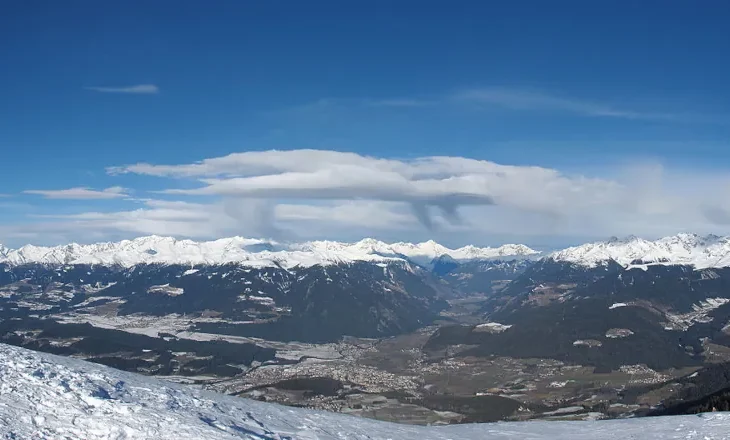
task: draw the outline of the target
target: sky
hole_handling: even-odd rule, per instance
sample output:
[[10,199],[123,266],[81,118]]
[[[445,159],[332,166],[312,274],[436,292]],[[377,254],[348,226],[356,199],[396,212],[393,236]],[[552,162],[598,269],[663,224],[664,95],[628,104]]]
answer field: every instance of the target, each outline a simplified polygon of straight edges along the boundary
[[724,1],[451,1],[267,1],[48,2],[31,0],[3,4],[0,21],[0,242],[10,247],[114,240],[152,234],[201,239],[238,235],[286,240],[378,238],[389,241],[436,240],[446,245],[523,243],[542,249],[631,234],[652,238],[683,232],[730,234],[730,60],[730,4]]

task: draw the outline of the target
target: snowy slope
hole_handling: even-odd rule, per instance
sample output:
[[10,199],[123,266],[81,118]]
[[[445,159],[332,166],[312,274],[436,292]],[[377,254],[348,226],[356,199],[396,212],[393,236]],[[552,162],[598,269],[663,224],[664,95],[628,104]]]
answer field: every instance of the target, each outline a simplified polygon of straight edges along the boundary
[[362,255],[377,255],[396,258],[404,256],[416,263],[425,266],[431,263],[434,259],[443,255],[447,255],[458,261],[485,260],[499,258],[535,255],[539,253],[524,245],[507,244],[496,248],[487,247],[483,248],[472,246],[467,246],[455,249],[451,249],[441,245],[432,240],[417,244],[401,242],[390,244],[368,238],[353,244],[330,241],[317,241],[309,242],[299,245],[294,245],[295,248],[317,252],[334,252],[334,254],[355,256]]
[[[171,237],[149,236],[136,239],[87,245],[71,244],[53,247],[24,246],[18,249],[9,249],[0,245],[0,262],[15,265],[30,263],[57,264],[93,264],[131,266],[146,263],[179,264],[216,264],[235,263],[256,267],[286,267],[322,265],[362,261],[387,262],[406,258],[428,268],[437,257],[447,256],[458,262],[520,257],[535,257],[539,253],[524,245],[507,244],[496,248],[469,246],[451,249],[432,241],[415,244],[400,242],[391,244],[369,238],[355,243],[346,243],[334,241],[313,241],[301,243],[279,243],[267,240],[234,237],[204,242],[176,239]],[[730,266],[730,238],[711,235],[702,237],[694,234],[679,234],[653,241],[632,237],[585,244],[551,253],[547,258],[593,267],[612,259],[625,266],[641,260],[641,264],[689,264],[698,269]]]
[[212,264],[237,263],[249,266],[264,267],[280,265],[284,267],[307,266],[357,261],[381,261],[400,260],[406,257],[417,263],[426,265],[435,258],[442,255],[448,255],[457,260],[488,259],[507,256],[524,256],[536,254],[532,249],[522,245],[507,245],[496,248],[479,248],[472,246],[452,250],[432,241],[418,244],[402,243],[389,244],[372,239],[366,239],[356,243],[345,243],[329,241],[318,241],[284,244],[265,240],[234,237],[205,242],[197,242],[190,240],[178,240],[171,237],[149,236],[131,240],[85,245],[71,244],[53,247],[24,246],[18,249],[8,249],[0,246],[0,261],[14,265],[30,263],[57,264],[93,264],[131,266],[146,263],[181,264]]
[[550,254],[547,258],[583,265],[589,267],[594,267],[612,259],[624,266],[628,266],[634,263],[639,266],[643,266],[647,264],[681,264],[692,265],[697,269],[713,267],[730,267],[730,237],[721,237],[713,235],[703,236],[692,234],[679,234],[652,241],[634,237],[586,244],[569,248]]
[[463,439],[596,439],[730,439],[730,413],[588,422],[522,422],[434,427],[399,425],[337,414],[286,407],[206,392],[73,359],[38,353],[0,343],[0,434],[3,438],[28,439],[265,439],[273,440],[356,439],[430,440]]

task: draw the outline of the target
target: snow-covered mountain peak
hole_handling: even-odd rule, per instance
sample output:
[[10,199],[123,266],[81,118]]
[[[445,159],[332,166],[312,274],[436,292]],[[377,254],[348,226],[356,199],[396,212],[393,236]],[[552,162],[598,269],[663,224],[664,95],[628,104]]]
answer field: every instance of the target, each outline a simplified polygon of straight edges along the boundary
[[[523,255],[525,256],[532,255],[540,253],[522,244],[506,244],[496,248],[486,248],[490,250],[489,254],[493,254],[496,256],[510,256]],[[467,255],[472,255],[476,257],[485,253],[485,248],[481,248],[470,245],[458,249]]]
[[365,238],[356,243],[357,245],[364,247],[374,247],[387,246],[387,244],[379,240],[372,238]]
[[300,243],[281,243],[270,240],[245,238],[239,236],[201,242],[153,235],[117,242],[107,242],[84,245],[74,243],[53,247],[27,245],[15,250],[0,247],[0,262],[15,265],[31,263],[50,264],[92,264],[130,266],[147,263],[174,264],[217,264],[234,263],[258,267],[282,266],[286,268],[298,266],[310,266],[320,264],[333,264],[360,261],[377,261],[384,262],[409,260],[426,267],[436,258],[445,254],[458,261],[534,255],[535,251],[523,245],[507,245],[497,248],[468,246],[457,249],[451,249],[441,245],[432,240],[416,244],[402,242],[390,244],[371,238],[367,238],[355,243],[347,243],[325,240]]
[[422,242],[416,245],[416,247],[424,249],[431,249],[436,252],[438,252],[448,249],[435,241],[433,240],[427,240],[429,241]]
[[613,237],[606,241],[585,244],[568,248],[552,253],[547,257],[559,261],[564,261],[589,267],[594,267],[612,260],[622,265],[627,266],[633,265],[642,266],[649,264],[674,264],[691,265],[698,269],[713,267],[725,267],[730,266],[730,237],[722,237],[715,235],[702,236],[688,233],[681,233],[676,235],[665,237],[652,241],[633,236],[620,239]]
[[725,437],[730,427],[730,413],[714,413],[688,416],[656,417],[587,422],[575,421],[541,421],[441,426],[424,426],[402,425],[339,414],[288,407],[209,392],[140,375],[120,371],[77,359],[61,357],[0,344],[0,437],[21,439],[42,438],[125,439],[221,439],[382,440],[389,439],[418,440],[530,438],[536,440],[556,439],[573,440],[588,438],[599,440],[611,440],[621,438],[669,438],[682,439],[705,438],[720,439]]

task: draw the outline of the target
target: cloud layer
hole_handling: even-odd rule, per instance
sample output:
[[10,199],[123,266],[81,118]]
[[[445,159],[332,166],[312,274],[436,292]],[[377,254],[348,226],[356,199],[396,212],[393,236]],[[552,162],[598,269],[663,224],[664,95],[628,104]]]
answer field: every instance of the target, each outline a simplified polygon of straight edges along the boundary
[[135,194],[148,194],[148,199],[130,199],[125,188],[115,187],[99,190],[84,188],[25,191],[51,198],[74,199],[123,199],[136,205],[112,211],[87,211],[62,215],[46,214],[20,226],[0,226],[0,236],[22,237],[33,235],[73,239],[83,231],[83,237],[101,236],[111,238],[156,234],[200,238],[240,235],[293,239],[327,238],[348,240],[371,236],[394,240],[423,240],[432,238],[457,245],[470,243],[493,244],[508,241],[534,242],[531,237],[552,237],[566,245],[578,239],[634,234],[653,237],[681,232],[724,233],[730,222],[730,201],[724,196],[730,188],[730,175],[673,171],[656,164],[641,164],[604,170],[600,175],[567,174],[551,168],[532,166],[513,166],[462,157],[434,156],[404,160],[328,150],[247,151],[183,164],[138,164],[110,167],[107,171],[113,177],[133,181],[135,175],[154,176],[161,186],[148,191],[134,187]]
[[555,215],[577,204],[585,207],[609,202],[614,203],[622,196],[620,185],[610,181],[579,176],[568,177],[553,169],[537,167],[521,167],[500,165],[492,162],[458,157],[434,156],[407,161],[377,158],[342,152],[318,150],[292,150],[236,153],[224,157],[212,158],[193,164],[171,165],[153,165],[144,163],[108,169],[111,174],[130,173],[157,176],[199,179],[202,186],[192,189],[166,189],[162,193],[178,195],[196,195],[275,200],[286,199],[342,201],[348,199],[408,203],[424,226],[432,223],[428,210],[432,207],[439,209],[446,217],[456,221],[458,217],[457,207],[472,205],[496,205]]

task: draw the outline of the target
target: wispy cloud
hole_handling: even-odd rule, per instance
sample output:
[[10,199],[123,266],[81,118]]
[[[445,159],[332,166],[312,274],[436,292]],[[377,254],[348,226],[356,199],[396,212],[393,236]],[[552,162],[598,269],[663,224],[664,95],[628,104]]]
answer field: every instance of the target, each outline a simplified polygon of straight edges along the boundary
[[654,120],[677,121],[687,120],[695,118],[691,115],[657,112],[650,112],[638,111],[615,107],[607,104],[546,93],[532,90],[496,87],[488,87],[465,90],[454,94],[449,98],[458,102],[469,102],[497,106],[508,109],[515,110],[548,111],[557,111],[592,117],[603,117],[636,120]]
[[303,115],[320,115],[328,120],[335,115],[342,115],[344,111],[370,108],[374,109],[413,110],[442,107],[445,111],[457,107],[462,109],[495,108],[511,111],[524,111],[541,112],[547,114],[566,114],[578,117],[609,118],[637,121],[712,124],[730,125],[730,115],[686,112],[672,112],[637,109],[624,105],[574,97],[543,91],[525,88],[495,87],[480,87],[435,95],[425,98],[419,96],[411,97],[377,98],[328,98],[290,107],[284,110],[271,112],[276,115],[287,114],[299,117]]
[[22,192],[26,194],[40,195],[48,199],[71,199],[78,200],[101,199],[111,199],[124,197],[128,197],[128,190],[125,188],[117,186],[99,190],[95,190],[84,187],[77,187],[59,190],[26,190]]
[[414,108],[431,106],[437,102],[435,101],[426,100],[414,98],[393,98],[391,99],[372,99],[364,100],[363,103],[368,106],[375,107],[393,107]]
[[159,93],[159,86],[152,84],[140,84],[138,85],[121,86],[113,87],[100,87],[96,86],[90,87],[85,87],[86,91],[87,90],[104,93],[111,93],[134,94],[155,94]]

